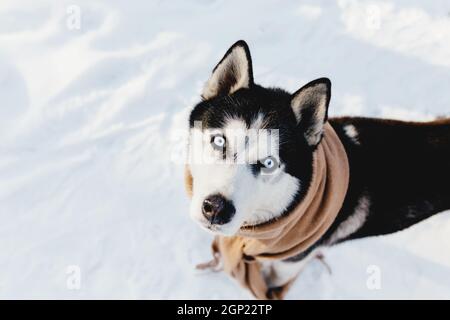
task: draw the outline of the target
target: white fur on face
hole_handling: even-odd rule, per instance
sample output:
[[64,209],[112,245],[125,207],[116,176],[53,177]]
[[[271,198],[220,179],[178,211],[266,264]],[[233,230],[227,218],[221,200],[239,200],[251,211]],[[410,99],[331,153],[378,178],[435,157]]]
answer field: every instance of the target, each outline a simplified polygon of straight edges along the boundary
[[[207,163],[199,161],[192,161],[190,167],[193,180],[193,193],[190,211],[191,217],[205,227],[214,232],[232,236],[244,225],[254,225],[265,222],[280,215],[290,204],[293,200],[300,187],[300,180],[286,173],[283,164],[274,173],[253,175],[250,165],[268,156],[273,156],[279,163],[278,148],[278,140],[272,142],[269,148],[265,135],[266,131],[258,131],[258,139],[249,138],[248,147],[243,143],[232,143],[233,136],[250,133],[244,121],[237,119],[229,119],[223,129],[210,132],[193,127],[191,135],[191,146],[203,144],[203,157],[208,159]],[[210,226],[202,213],[202,203],[209,196],[218,193],[233,203],[236,210],[235,214],[229,223],[218,226]],[[226,160],[222,160],[222,153],[214,149],[210,143],[210,135],[219,131],[227,138]],[[260,129],[263,124],[263,119],[260,115],[252,124],[250,130]],[[235,158],[235,161],[229,161]]]

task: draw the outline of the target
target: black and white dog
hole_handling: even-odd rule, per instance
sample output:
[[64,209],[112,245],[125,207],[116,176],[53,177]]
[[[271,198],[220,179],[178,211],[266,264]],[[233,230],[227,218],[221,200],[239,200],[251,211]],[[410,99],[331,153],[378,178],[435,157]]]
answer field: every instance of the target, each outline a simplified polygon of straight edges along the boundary
[[[318,248],[358,238],[392,233],[406,228],[435,214],[450,208],[450,118],[430,122],[418,123],[366,118],[326,118],[331,92],[331,82],[325,78],[314,80],[292,94],[277,88],[265,88],[254,83],[251,58],[247,44],[243,41],[237,41],[227,52],[215,68],[202,93],[202,101],[196,105],[190,115],[190,129],[196,139],[207,143],[204,151],[214,160],[207,163],[192,163],[190,167],[194,183],[190,216],[203,227],[217,234],[233,235],[243,226],[260,224],[287,213],[299,203],[307,192],[312,173],[312,158],[315,148],[321,141],[323,126],[327,120],[337,133],[346,150],[350,168],[350,178],[349,187],[343,206],[333,224],[320,240],[304,253],[289,259],[264,265],[264,274],[269,286],[274,287],[282,285],[294,277]],[[278,149],[273,154],[265,142],[254,141],[258,148],[258,152],[246,152],[242,150],[254,147],[247,141],[242,145],[229,143],[229,132],[250,129],[278,129]],[[243,164],[232,161],[244,156],[251,159]]]

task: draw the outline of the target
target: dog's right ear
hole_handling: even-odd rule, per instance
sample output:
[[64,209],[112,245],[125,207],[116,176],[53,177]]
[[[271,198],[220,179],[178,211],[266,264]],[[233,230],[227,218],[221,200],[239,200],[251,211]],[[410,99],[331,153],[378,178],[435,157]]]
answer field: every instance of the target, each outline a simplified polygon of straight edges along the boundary
[[201,95],[204,100],[207,100],[222,95],[228,95],[233,93],[242,88],[250,88],[253,84],[253,75],[251,58],[249,49],[247,44],[244,40],[239,40],[229,49],[221,60],[213,70],[212,74],[205,86]]

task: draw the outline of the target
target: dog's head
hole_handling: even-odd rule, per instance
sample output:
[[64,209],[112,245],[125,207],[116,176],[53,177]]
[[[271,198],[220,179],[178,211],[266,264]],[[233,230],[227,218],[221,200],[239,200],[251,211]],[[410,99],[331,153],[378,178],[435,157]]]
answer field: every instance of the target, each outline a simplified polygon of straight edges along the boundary
[[312,173],[312,154],[322,138],[324,124],[327,120],[327,113],[331,90],[330,80],[324,78],[318,79],[307,84],[293,94],[280,89],[264,88],[254,83],[251,58],[248,46],[244,41],[238,41],[227,52],[214,69],[203,90],[202,101],[195,106],[190,116],[190,161],[189,166],[193,179],[193,192],[190,213],[191,217],[205,228],[218,234],[233,235],[243,226],[252,226],[263,223],[280,216],[292,209],[302,198],[306,192],[310,182]]

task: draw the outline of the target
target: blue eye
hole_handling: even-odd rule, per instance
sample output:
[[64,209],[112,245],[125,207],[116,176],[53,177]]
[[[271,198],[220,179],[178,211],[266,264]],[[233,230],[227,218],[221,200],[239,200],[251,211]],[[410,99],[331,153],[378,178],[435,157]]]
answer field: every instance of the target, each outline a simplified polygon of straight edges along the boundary
[[275,157],[269,156],[259,161],[258,162],[260,168],[265,169],[272,170],[270,169],[275,169],[279,166],[278,162]]
[[262,174],[271,174],[275,172],[279,168],[279,164],[278,160],[275,157],[269,156],[259,161],[258,162],[257,167]]
[[268,157],[264,159],[263,162],[262,162],[265,168],[270,169],[274,167],[275,165],[275,160],[270,157]]
[[224,149],[226,144],[226,140],[224,136],[220,134],[216,134],[211,137],[211,144],[213,147],[214,148],[218,150],[222,150]]
[[257,176],[258,174],[267,175],[273,174],[277,172],[277,170],[280,166],[279,162],[276,158],[272,156],[267,157],[260,160],[255,164],[251,165],[251,170],[254,176]]

